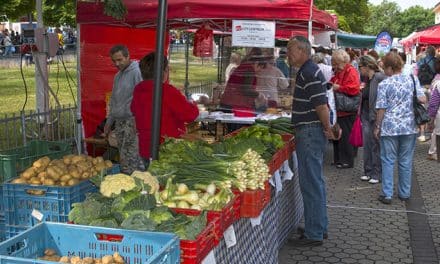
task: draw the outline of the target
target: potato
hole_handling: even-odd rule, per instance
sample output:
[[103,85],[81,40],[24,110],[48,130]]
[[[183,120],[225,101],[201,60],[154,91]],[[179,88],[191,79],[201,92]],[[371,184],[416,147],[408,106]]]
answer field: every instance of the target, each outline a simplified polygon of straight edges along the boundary
[[67,182],[60,182],[59,185],[62,186],[67,186]]
[[70,258],[68,256],[64,256],[60,258],[59,261],[59,262],[64,263],[70,263]]
[[111,161],[110,160],[106,160],[105,163],[105,164],[107,168],[111,168],[113,165]]
[[102,257],[102,264],[110,264],[114,262],[113,258],[114,257],[110,255],[106,255]]
[[76,169],[73,169],[69,170],[69,173],[71,177],[77,179],[81,178],[82,172],[78,171],[78,169],[74,168]]
[[50,178],[46,179],[42,181],[43,185],[47,185],[51,186],[56,185],[56,182],[52,179],[48,179]]
[[94,263],[94,259],[90,257],[87,257],[85,258],[81,261],[85,264],[93,264]]
[[50,248],[46,248],[46,250],[44,252],[45,255],[48,256],[52,256],[56,254],[56,251],[54,249]]
[[72,177],[68,174],[64,174],[66,175],[61,176],[59,180],[62,182],[68,182]]
[[58,179],[60,175],[56,169],[55,170],[55,166],[50,166],[46,168],[47,175],[48,177],[54,179]]
[[17,184],[25,184],[27,183],[26,179],[22,178],[17,178],[13,180],[12,179],[12,183]]
[[30,184],[35,185],[41,185],[41,182],[39,178],[35,177],[34,177],[30,179],[29,182]]
[[33,163],[33,167],[37,168],[46,167],[49,163],[50,162],[50,158],[46,156],[43,157],[37,160]]
[[87,179],[91,177],[91,173],[89,172],[84,172],[81,177],[83,179]]
[[36,168],[32,167],[31,167],[27,169],[19,176],[26,179],[29,179],[33,177],[37,174],[36,172]]
[[26,191],[28,194],[35,195],[44,195],[45,193],[45,191],[43,190],[28,190]]
[[102,259],[100,258],[95,258],[94,260],[94,264],[102,264]]
[[68,186],[73,186],[79,183],[79,180],[77,179],[70,179],[67,183]]
[[80,161],[84,161],[86,159],[85,156],[81,155],[76,155],[78,156],[73,156],[71,160],[73,164],[75,164],[79,162]]
[[100,172],[106,169],[106,164],[103,162],[101,162],[95,165],[95,169],[99,172]]
[[80,264],[81,262],[81,258],[78,256],[73,256],[72,258],[71,256],[70,263],[73,264]]
[[75,155],[70,154],[63,157],[63,163],[67,165],[73,164],[72,163],[72,157]]
[[124,260],[118,252],[114,252],[113,257],[114,262],[122,264],[125,263]]

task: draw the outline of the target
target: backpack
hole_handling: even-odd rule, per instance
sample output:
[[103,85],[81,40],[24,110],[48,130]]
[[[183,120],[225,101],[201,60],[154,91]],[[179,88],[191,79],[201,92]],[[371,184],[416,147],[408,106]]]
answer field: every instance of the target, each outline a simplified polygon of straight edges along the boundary
[[433,58],[430,59],[426,61],[425,59],[423,62],[419,67],[417,76],[419,80],[421,85],[429,85],[433,79],[435,75],[429,64],[429,63]]

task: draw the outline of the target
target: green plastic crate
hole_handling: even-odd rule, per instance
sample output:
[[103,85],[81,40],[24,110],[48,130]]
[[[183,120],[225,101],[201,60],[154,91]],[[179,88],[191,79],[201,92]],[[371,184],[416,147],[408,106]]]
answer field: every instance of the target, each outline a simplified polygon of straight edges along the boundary
[[18,176],[17,174],[23,171],[27,168],[32,165],[33,162],[41,157],[46,156],[50,157],[51,159],[55,159],[63,157],[65,155],[70,154],[72,149],[68,143],[55,141],[47,141],[36,140],[30,141],[27,145],[18,148],[2,151],[0,153],[0,184],[7,180]]

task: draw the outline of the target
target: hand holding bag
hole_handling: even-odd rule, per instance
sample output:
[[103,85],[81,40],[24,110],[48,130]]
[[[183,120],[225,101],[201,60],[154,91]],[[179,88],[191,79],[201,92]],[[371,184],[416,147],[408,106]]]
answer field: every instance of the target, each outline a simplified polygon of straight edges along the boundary
[[356,112],[357,110],[360,106],[361,101],[361,97],[360,95],[350,96],[344,93],[338,92],[334,92],[336,109],[337,111],[346,112]]
[[415,122],[418,126],[428,123],[430,120],[427,110],[424,106],[424,105],[419,102],[417,98],[416,87],[416,86],[413,74],[411,77],[413,81],[414,86],[413,95],[413,106],[414,110]]
[[352,146],[357,147],[362,147],[363,145],[362,125],[361,119],[360,116],[360,106],[358,109],[357,115],[355,120],[351,131],[349,137],[349,142]]

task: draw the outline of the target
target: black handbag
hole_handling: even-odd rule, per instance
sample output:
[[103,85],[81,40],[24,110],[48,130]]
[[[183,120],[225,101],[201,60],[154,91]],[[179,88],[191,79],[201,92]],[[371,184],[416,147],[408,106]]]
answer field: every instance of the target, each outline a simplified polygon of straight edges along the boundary
[[360,95],[350,96],[344,93],[338,92],[334,92],[336,109],[337,111],[346,112],[356,112],[359,108],[361,101],[361,97]]
[[424,105],[419,102],[417,98],[416,90],[416,86],[415,82],[414,77],[412,74],[411,77],[413,81],[414,86],[413,95],[413,106],[414,110],[415,122],[418,126],[421,125],[428,123],[430,120],[427,110],[424,106]]

